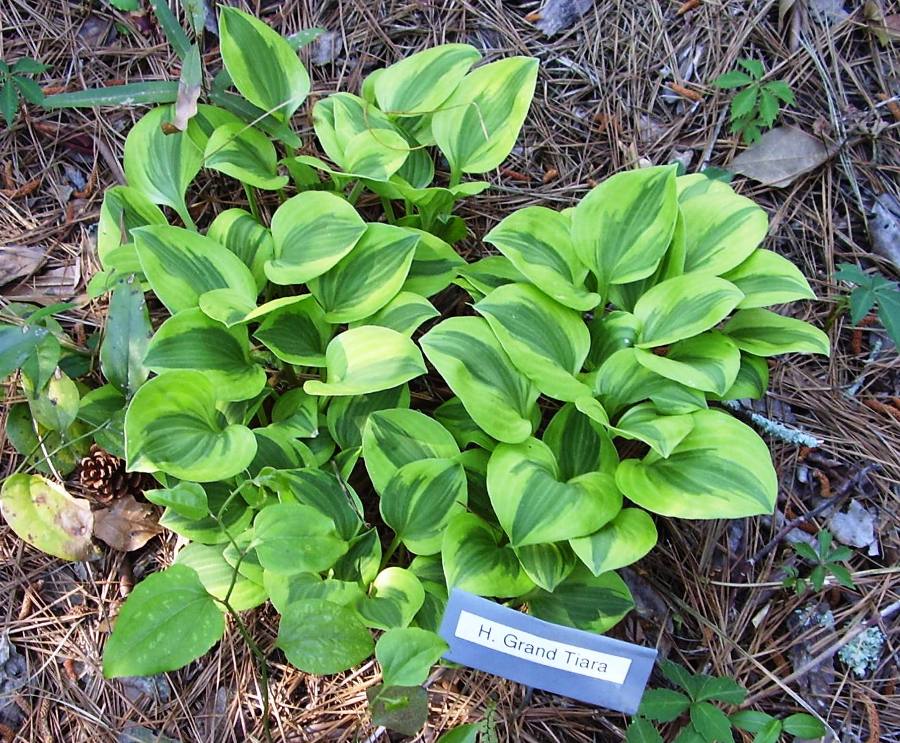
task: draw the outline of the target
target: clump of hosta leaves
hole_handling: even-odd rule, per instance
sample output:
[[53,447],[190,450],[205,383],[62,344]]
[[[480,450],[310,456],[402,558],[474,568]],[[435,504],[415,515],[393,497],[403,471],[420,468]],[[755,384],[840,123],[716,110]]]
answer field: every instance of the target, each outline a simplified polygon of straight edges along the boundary
[[[658,539],[653,515],[701,519],[737,518],[773,512],[777,479],[764,441],[715,403],[765,394],[769,356],[789,352],[828,353],[828,339],[817,329],[764,308],[814,295],[792,263],[760,246],[768,229],[765,211],[724,183],[658,166],[612,176],[566,211],[529,207],[506,216],[484,239],[501,253],[467,265],[452,247],[468,233],[452,206],[488,186],[462,177],[492,170],[508,157],[534,92],[538,61],[518,56],[485,64],[474,47],[457,43],[429,49],[368,76],[359,95],[337,92],[313,106],[314,135],[328,160],[293,153],[289,117],[310,89],[306,71],[282,37],[251,16],[223,7],[220,28],[224,69],[244,99],[275,117],[264,132],[224,108],[201,104],[183,132],[170,133],[171,107],[152,109],[130,131],[124,148],[128,185],[108,190],[101,211],[97,249],[104,269],[91,283],[93,293],[112,291],[102,367],[110,383],[82,397],[110,447],[117,441],[131,471],[153,473],[160,485],[145,496],[166,509],[159,523],[189,540],[171,567],[139,583],[122,607],[103,659],[107,676],[150,674],[178,667],[204,654],[224,633],[224,617],[270,601],[281,616],[277,643],[291,663],[312,674],[336,673],[377,655],[385,678],[372,709],[404,699],[424,711],[417,687],[446,648],[436,632],[450,588],[456,587],[518,606],[543,619],[601,633],[616,624],[633,606],[628,588],[614,571],[647,555]],[[201,231],[194,226],[185,195],[203,168],[216,170],[246,186],[251,209],[224,209]],[[471,312],[444,318],[429,298],[460,287],[471,295]],[[417,410],[426,393],[426,359],[454,396]],[[143,291],[154,294],[169,314],[149,339]],[[382,198],[384,220],[365,219],[354,206],[364,189]],[[256,192],[271,191],[280,199],[269,220],[261,217]],[[450,165],[449,185],[434,185],[435,147]]]

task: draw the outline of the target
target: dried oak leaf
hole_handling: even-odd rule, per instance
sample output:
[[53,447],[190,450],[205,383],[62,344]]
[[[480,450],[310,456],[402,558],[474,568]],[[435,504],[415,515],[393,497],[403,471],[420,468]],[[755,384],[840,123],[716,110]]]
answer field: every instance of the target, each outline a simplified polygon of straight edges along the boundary
[[22,245],[5,245],[0,247],[0,286],[21,278],[26,278],[32,275],[39,269],[46,259],[45,249]]
[[109,508],[100,509],[94,513],[94,535],[114,549],[127,552],[138,549],[146,544],[149,540],[162,531],[157,522],[157,515],[153,505],[137,502],[133,496],[128,495],[119,499]]
[[833,156],[836,150],[827,148],[819,139],[799,129],[792,127],[777,127],[765,133],[759,141],[736,157],[731,163],[730,170],[752,179],[765,185],[781,188],[786,187],[801,175],[810,171],[821,165]]

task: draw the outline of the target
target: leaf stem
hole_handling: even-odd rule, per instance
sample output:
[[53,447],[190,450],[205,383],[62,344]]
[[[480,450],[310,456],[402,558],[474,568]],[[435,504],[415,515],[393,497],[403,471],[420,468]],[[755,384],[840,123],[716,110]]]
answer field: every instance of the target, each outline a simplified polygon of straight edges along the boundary
[[246,183],[242,183],[243,187],[249,203],[251,214],[256,221],[260,223],[260,215],[258,203],[255,193],[252,188]]
[[379,568],[379,572],[385,569],[389,561],[399,547],[401,540],[399,535],[395,535],[384,554]]
[[392,203],[387,197],[381,197],[381,201],[384,212],[387,219],[390,224],[396,224],[396,218]]
[[356,181],[347,199],[350,204],[355,206],[356,203],[364,187],[361,181]]

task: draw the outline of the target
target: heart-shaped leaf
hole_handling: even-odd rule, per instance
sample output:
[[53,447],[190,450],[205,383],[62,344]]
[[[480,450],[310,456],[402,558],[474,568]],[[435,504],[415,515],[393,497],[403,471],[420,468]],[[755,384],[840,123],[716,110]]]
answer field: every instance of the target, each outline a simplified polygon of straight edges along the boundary
[[278,308],[267,314],[253,336],[260,341],[281,360],[294,365],[322,367],[326,365],[325,353],[328,343],[331,338],[332,328],[325,319],[325,313],[312,296],[308,295],[299,300]]
[[157,505],[170,509],[184,518],[193,520],[202,519],[210,513],[208,504],[207,495],[202,486],[196,483],[184,481],[176,484],[170,488],[145,490],[144,495],[147,500]]
[[320,675],[332,674],[346,670],[370,657],[375,649],[371,634],[359,620],[353,610],[323,599],[303,599],[289,604],[282,614],[279,626],[277,643],[291,664],[305,672]]
[[583,474],[598,471],[613,475],[619,461],[617,451],[604,426],[582,413],[572,404],[566,404],[553,417],[545,430],[542,440],[555,456],[561,480],[565,481]]
[[260,562],[264,569],[276,573],[288,575],[307,572],[317,573],[329,569],[347,550],[348,545],[336,533],[334,521],[314,508],[296,503],[279,503],[263,508],[254,519],[254,546]]
[[218,213],[207,230],[207,236],[219,243],[235,254],[250,270],[260,291],[265,287],[267,280],[264,269],[265,262],[274,257],[274,245],[270,231],[262,225],[247,211],[237,208],[231,208]]
[[532,545],[517,548],[515,552],[525,572],[540,588],[552,592],[575,568],[578,562],[570,546],[564,542],[559,543]]
[[408,386],[402,385],[388,390],[356,396],[344,396],[333,398],[329,401],[327,416],[328,431],[342,449],[350,449],[362,446],[363,431],[370,415],[380,410],[409,407],[410,398]]
[[622,498],[611,476],[600,472],[590,472],[565,481],[560,481],[558,466],[550,449],[541,441],[531,438],[521,444],[500,444],[491,455],[487,472],[487,488],[497,517],[514,547],[555,542],[592,533],[615,516],[621,508]]
[[401,291],[377,312],[364,321],[360,321],[350,326],[362,324],[375,325],[389,328],[410,337],[420,325],[430,319],[441,316],[438,310],[423,296],[406,291]]
[[778,254],[768,250],[757,249],[745,260],[722,277],[733,283],[745,296],[738,305],[738,309],[747,309],[780,304],[802,299],[814,299],[815,295],[801,271],[789,260]]
[[642,349],[635,350],[635,356],[639,363],[657,374],[692,388],[721,395],[731,387],[737,376],[740,366],[740,352],[733,341],[721,333],[712,331],[677,342],[671,346],[664,357]]
[[533,615],[543,620],[597,633],[605,632],[619,622],[634,606],[632,596],[626,585],[615,572],[607,572],[598,577],[593,575],[583,566],[578,566],[552,593],[538,589],[527,597],[528,604]]
[[384,683],[388,686],[416,686],[425,682],[433,664],[437,662],[450,646],[436,633],[417,628],[397,628],[386,631],[378,640],[375,650],[376,658],[381,666]]
[[527,575],[510,545],[501,546],[502,533],[474,514],[465,513],[455,516],[450,522],[445,532],[441,553],[444,572],[448,588],[458,588],[482,596],[511,597],[525,594],[534,587],[534,582]]
[[596,532],[586,537],[570,540],[570,544],[575,553],[595,576],[599,576],[609,571],[632,564],[643,557],[657,544],[657,532],[654,522],[645,510],[634,508],[623,508],[616,517]]
[[148,381],[136,393],[130,404],[125,417],[126,448],[129,471],[152,472],[159,470],[178,478],[199,482],[224,480],[236,475],[248,466],[255,456],[257,446],[252,431],[241,425],[226,425],[215,407],[218,400],[215,387],[208,377],[198,371],[172,371]]
[[266,190],[278,190],[288,184],[288,176],[278,175],[277,168],[278,156],[273,144],[264,134],[250,126],[237,122],[217,127],[208,140],[204,154],[204,165],[208,168],[221,172],[250,186]]
[[397,567],[390,567],[381,571],[372,583],[372,595],[365,598],[357,605],[357,610],[363,621],[369,627],[385,630],[408,626],[424,602],[424,589],[416,576],[408,570]]
[[750,309],[738,311],[726,325],[723,331],[742,351],[760,356],[770,356],[788,353],[804,353],[830,355],[830,342],[827,335],[807,322],[782,316],[765,309]]
[[236,611],[245,611],[261,605],[269,597],[263,586],[249,579],[239,572],[235,577],[235,569],[228,563],[223,555],[224,546],[209,546],[193,542],[181,549],[176,558],[175,564],[185,566],[195,571],[208,594],[222,601],[228,600],[229,605]]
[[496,439],[513,443],[525,440],[533,430],[531,417],[539,392],[529,379],[517,371],[484,319],[473,317],[453,317],[441,322],[422,337],[420,343],[425,354],[460,400],[471,417],[486,433]]
[[311,507],[332,521],[341,538],[348,541],[353,539],[357,534],[361,525],[363,506],[355,492],[349,485],[343,484],[333,475],[321,470],[310,468],[282,470],[261,473],[260,478],[265,480],[265,487],[276,492],[282,502],[295,502]]

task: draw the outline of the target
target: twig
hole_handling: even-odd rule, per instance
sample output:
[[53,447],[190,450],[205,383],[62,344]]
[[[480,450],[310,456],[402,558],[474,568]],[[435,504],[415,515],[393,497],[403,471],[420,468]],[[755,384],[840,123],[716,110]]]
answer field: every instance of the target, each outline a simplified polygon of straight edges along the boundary
[[786,443],[797,446],[804,446],[817,449],[822,444],[820,440],[809,434],[790,427],[780,422],[773,420],[753,411],[743,407],[738,401],[726,400],[723,405],[733,411],[744,414],[759,428],[765,433]]

